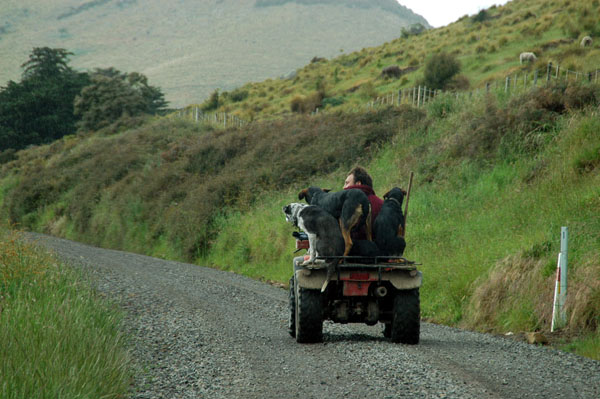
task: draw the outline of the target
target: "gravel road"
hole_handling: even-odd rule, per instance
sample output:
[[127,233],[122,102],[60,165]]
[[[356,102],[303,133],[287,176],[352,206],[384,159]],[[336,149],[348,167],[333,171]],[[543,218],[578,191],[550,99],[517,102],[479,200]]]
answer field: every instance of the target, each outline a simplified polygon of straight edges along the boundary
[[118,251],[101,249],[57,238],[32,234],[32,239],[53,250],[70,263],[80,265],[89,271],[98,289],[121,305],[127,312],[125,327],[131,338],[131,350],[138,370],[131,398],[503,398],[600,398],[600,363],[573,355],[508,339],[426,323],[421,324],[421,343],[415,346],[393,344],[383,338],[380,326],[324,324],[324,344],[299,345],[287,333],[287,292],[283,289],[227,272]]

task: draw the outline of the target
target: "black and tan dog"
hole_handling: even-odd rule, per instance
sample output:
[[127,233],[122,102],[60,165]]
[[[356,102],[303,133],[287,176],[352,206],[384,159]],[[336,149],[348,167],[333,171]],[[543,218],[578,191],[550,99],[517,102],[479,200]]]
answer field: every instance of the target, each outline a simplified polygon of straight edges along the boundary
[[364,224],[366,227],[367,239],[372,241],[371,212],[371,207],[367,195],[362,191],[358,189],[352,189],[333,192],[312,186],[301,191],[298,197],[300,200],[305,199],[308,204],[319,206],[338,220],[341,232],[345,243],[344,256],[348,256],[353,244],[350,233],[354,227],[360,227]]
[[404,237],[404,216],[402,210],[402,204],[406,192],[398,187],[393,188],[384,195],[384,202],[380,211],[374,223],[374,228],[375,242],[380,252],[380,255],[387,256],[402,256],[406,245]]
[[283,211],[287,221],[307,233],[309,241],[309,247],[308,252],[310,257],[307,262],[314,262],[316,257],[325,258],[333,258],[334,261],[344,253],[344,243],[337,220],[322,208],[299,203],[292,203],[283,207]]

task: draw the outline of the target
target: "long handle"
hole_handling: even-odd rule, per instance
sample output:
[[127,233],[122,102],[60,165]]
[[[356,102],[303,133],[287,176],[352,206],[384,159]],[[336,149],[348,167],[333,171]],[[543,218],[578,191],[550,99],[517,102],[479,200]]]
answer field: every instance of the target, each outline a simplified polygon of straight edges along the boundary
[[406,222],[408,214],[408,208],[413,179],[414,174],[415,173],[411,171],[409,181],[407,193],[406,198],[404,214],[403,233],[403,238],[406,234]]

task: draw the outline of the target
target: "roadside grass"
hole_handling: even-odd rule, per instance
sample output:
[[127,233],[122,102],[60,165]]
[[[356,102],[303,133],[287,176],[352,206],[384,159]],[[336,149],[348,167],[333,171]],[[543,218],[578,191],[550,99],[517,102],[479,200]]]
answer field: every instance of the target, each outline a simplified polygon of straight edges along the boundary
[[121,314],[92,291],[78,273],[57,261],[54,257],[24,242],[17,233],[1,230],[0,235],[0,398],[123,398],[128,391],[131,380],[130,361],[126,346],[125,338],[119,330]]
[[578,355],[594,359],[600,361],[600,332],[595,332],[587,335],[580,339],[570,342],[566,344],[559,345],[560,349],[577,354]]

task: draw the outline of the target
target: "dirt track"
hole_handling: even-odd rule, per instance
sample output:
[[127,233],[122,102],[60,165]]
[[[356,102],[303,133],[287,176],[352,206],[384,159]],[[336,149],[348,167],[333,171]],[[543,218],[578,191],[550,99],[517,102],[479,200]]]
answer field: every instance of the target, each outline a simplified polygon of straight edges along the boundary
[[83,266],[90,274],[99,290],[119,303],[127,311],[126,328],[132,337],[132,352],[138,372],[132,398],[143,398],[445,398],[600,398],[600,363],[569,354],[506,339],[425,323],[421,323],[421,344],[414,346],[392,344],[383,337],[380,326],[324,324],[324,344],[299,345],[287,333],[287,293],[282,289],[230,273],[123,252],[100,249],[61,239],[32,234],[31,238],[52,249],[70,263]]

